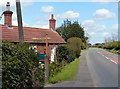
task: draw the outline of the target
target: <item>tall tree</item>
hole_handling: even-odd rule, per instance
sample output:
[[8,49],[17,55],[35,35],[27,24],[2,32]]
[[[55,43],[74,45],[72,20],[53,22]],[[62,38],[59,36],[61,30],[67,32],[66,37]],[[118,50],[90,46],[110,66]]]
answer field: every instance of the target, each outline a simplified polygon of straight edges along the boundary
[[79,25],[78,21],[74,21],[73,23],[67,19],[68,20],[65,20],[63,24],[57,29],[57,32],[62,36],[65,41],[68,41],[66,40],[72,37],[76,37],[81,38],[82,41],[85,42],[87,41],[85,40],[89,39],[85,37],[84,34],[84,28],[82,28],[80,24]]

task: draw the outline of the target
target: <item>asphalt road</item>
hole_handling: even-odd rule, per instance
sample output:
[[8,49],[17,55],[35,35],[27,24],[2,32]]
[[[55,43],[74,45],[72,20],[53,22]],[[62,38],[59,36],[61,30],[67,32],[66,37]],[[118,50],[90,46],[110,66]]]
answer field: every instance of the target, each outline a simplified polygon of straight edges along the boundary
[[79,71],[77,75],[75,80],[71,81],[66,81],[64,82],[51,85],[47,85],[46,87],[118,87],[118,66],[119,62],[118,55],[108,52],[102,49],[94,48],[90,48],[90,49],[82,53],[80,59],[81,59],[79,67]]

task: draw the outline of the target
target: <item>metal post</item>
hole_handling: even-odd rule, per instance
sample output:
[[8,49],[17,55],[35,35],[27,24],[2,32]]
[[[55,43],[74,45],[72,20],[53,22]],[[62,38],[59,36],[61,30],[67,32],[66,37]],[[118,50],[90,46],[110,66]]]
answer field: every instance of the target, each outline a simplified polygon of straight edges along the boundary
[[17,16],[18,25],[19,37],[19,41],[20,43],[24,43],[24,37],[22,25],[22,18],[21,9],[20,0],[16,0],[16,4]]
[[49,76],[49,67],[48,54],[48,44],[47,33],[46,36],[46,52],[45,65],[45,84],[49,83],[48,82]]

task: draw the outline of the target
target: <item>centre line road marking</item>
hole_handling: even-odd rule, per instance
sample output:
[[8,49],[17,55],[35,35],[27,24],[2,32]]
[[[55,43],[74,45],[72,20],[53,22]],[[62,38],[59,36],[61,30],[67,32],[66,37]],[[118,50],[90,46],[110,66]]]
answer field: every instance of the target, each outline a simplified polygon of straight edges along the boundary
[[119,59],[111,58],[109,58],[104,55],[100,52],[96,52],[98,53],[107,59],[116,64],[118,64],[119,63],[120,65],[120,62]]

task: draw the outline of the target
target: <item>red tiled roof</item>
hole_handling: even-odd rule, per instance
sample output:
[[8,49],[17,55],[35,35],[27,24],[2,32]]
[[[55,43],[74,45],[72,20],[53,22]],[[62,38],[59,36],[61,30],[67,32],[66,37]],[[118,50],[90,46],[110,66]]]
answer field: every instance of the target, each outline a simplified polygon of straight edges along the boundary
[[[47,34],[49,35],[47,36],[51,38],[47,41],[50,43],[66,43],[63,39],[57,32],[53,32],[52,30],[48,29],[35,28],[29,27],[23,27],[24,37],[24,42],[33,43],[45,43],[45,39],[43,40],[44,39],[39,39],[39,41],[34,40],[33,38],[41,38],[46,37],[46,33]],[[10,40],[14,42],[19,42],[18,27],[16,26],[12,26],[12,29],[9,28],[5,25],[0,25],[0,28],[2,28],[2,40]]]

